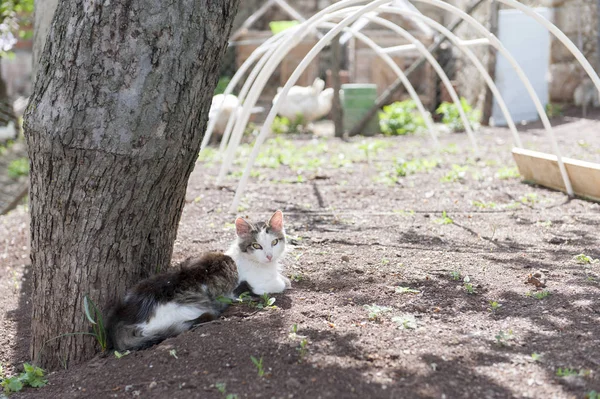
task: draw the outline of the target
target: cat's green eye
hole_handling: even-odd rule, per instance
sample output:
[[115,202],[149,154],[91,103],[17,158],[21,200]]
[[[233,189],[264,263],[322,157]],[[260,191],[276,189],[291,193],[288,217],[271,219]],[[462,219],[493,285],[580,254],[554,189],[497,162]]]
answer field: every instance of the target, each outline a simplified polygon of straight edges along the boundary
[[279,241],[278,239],[274,239],[272,242],[272,246],[273,246],[277,245]]
[[253,243],[252,246],[255,249],[262,249],[262,246],[261,245],[257,243]]

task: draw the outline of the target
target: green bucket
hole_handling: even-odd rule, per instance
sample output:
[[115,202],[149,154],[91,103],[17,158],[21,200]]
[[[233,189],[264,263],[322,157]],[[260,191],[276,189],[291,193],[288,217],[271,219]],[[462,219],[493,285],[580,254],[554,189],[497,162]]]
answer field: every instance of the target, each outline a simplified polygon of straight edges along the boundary
[[[373,84],[345,84],[340,87],[343,91],[343,102],[342,100],[344,130],[349,131],[362,120],[363,116],[371,109],[376,102],[377,96],[377,85]],[[378,117],[376,114],[369,122],[361,134],[367,136],[371,136],[380,133]]]

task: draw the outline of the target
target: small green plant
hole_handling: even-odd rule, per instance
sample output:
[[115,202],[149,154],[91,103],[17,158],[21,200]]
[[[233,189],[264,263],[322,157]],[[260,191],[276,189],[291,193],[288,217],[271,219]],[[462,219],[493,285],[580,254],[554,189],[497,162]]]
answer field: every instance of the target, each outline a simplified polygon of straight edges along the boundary
[[259,309],[273,309],[278,308],[274,305],[276,298],[270,296],[266,293],[261,296],[258,301],[254,300],[249,292],[244,292],[236,298],[222,296],[216,297],[217,301],[230,305],[238,304],[242,304]]
[[388,142],[381,140],[375,140],[371,139],[369,140],[363,140],[358,144],[357,148],[363,151],[366,159],[370,163],[373,156],[380,152],[381,150],[390,146]]
[[396,293],[405,294],[405,293],[412,294],[416,294],[420,293],[420,291],[415,289],[409,288],[411,287],[405,287],[399,286],[394,288]]
[[176,359],[178,359],[177,353],[176,349],[171,349],[169,352],[170,355]]
[[534,205],[539,201],[538,199],[538,195],[535,193],[528,193],[526,194],[520,198],[520,202],[525,205],[533,206]]
[[250,357],[250,358],[252,362],[255,366],[259,377],[263,377],[265,373],[263,363],[263,358],[261,355],[260,359],[255,358],[257,357],[251,356]]
[[465,179],[466,174],[468,170],[468,166],[461,166],[456,164],[452,164],[450,172],[449,171],[439,180],[444,183],[448,183],[463,182]]
[[418,173],[427,173],[438,166],[438,161],[434,159],[428,159],[419,158],[408,161],[401,159],[397,159],[394,164],[391,170],[383,171],[376,180],[390,185],[396,184],[404,177]]
[[550,295],[550,292],[546,290],[542,290],[534,293],[529,292],[527,296],[531,296],[539,300],[540,300],[544,299]]
[[295,282],[300,282],[304,280],[304,276],[300,273],[297,273],[290,276],[290,279]]
[[236,394],[228,394],[227,392],[227,388],[226,383],[219,382],[214,384],[217,389],[222,395],[224,399],[237,399],[240,397]]
[[536,362],[540,362],[542,359],[543,355],[535,352],[531,354],[531,357],[532,361]]
[[401,316],[396,316],[391,319],[392,321],[398,325],[398,328],[407,329],[415,329],[417,328],[417,324],[416,319],[413,315],[405,315]]
[[219,155],[218,150],[215,149],[207,146],[199,153],[198,160],[200,162],[204,162],[206,163],[215,161],[218,157]]
[[301,114],[297,114],[295,119],[291,120],[289,118],[280,116],[276,116],[271,127],[272,132],[276,134],[286,134],[284,133],[293,134],[302,132],[302,127],[306,124],[304,116]]
[[579,375],[580,374],[577,370],[570,368],[558,368],[556,371],[556,375],[560,377],[575,376]]
[[464,287],[467,294],[471,295],[476,294],[475,288],[474,287],[470,281],[471,281],[469,276],[465,276],[463,280]]
[[8,394],[21,391],[23,388],[28,386],[33,388],[37,388],[45,386],[48,383],[44,376],[44,370],[28,363],[23,363],[24,371],[17,376],[4,378],[0,384],[3,388],[5,393]]
[[583,253],[582,253],[575,256],[574,255],[574,259],[577,263],[582,264],[594,264],[600,262],[600,260],[599,259],[595,259]]
[[13,179],[17,179],[22,176],[27,176],[29,173],[29,162],[27,158],[19,158],[10,162],[7,169],[7,173],[9,177]]
[[500,346],[507,346],[509,345],[509,341],[513,339],[514,337],[512,330],[507,331],[509,332],[504,332],[503,330],[499,331],[495,337],[496,341],[496,343]]
[[495,176],[499,179],[501,180],[505,180],[513,178],[517,178],[521,176],[520,175],[517,167],[511,167],[505,166],[498,170],[498,171]]
[[380,321],[383,314],[388,313],[392,310],[390,307],[381,306],[373,304],[374,305],[364,305],[364,307],[368,312],[368,316],[369,320],[374,321]]
[[562,105],[554,103],[547,103],[545,107],[545,109],[547,116],[551,118],[563,115],[563,111],[564,107]]
[[275,303],[276,299],[277,298],[272,297],[271,298],[267,292],[260,297],[260,302],[256,304],[256,308],[261,309],[272,309],[277,307],[273,305]]
[[403,135],[414,133],[425,128],[425,124],[421,116],[416,113],[417,107],[414,101],[410,100],[404,100],[406,101],[396,102],[383,107],[383,112],[379,112],[379,123],[380,129],[383,134],[388,136]]
[[[442,115],[442,123],[448,126],[453,131],[461,131],[465,129],[458,106],[453,103],[448,102],[444,102],[436,109],[436,114]],[[474,110],[473,108],[463,96],[460,99],[461,106],[471,126],[474,130],[478,129],[480,124],[481,114],[478,110]]]
[[214,91],[214,95],[223,94],[225,91],[231,80],[231,77],[227,76],[221,76]]
[[584,397],[584,399],[600,399],[600,393],[594,390],[587,392]]
[[454,223],[453,219],[448,216],[445,210],[442,213],[442,217],[435,220],[435,223],[446,225],[452,224]]
[[416,211],[408,209],[410,210],[395,209],[397,210],[393,210],[393,213],[397,214],[401,216],[414,216]]
[[119,359],[130,354],[131,352],[128,350],[122,353],[118,351],[114,351],[114,354],[115,358]]
[[471,294],[471,295],[476,293],[476,292],[472,284],[470,283],[466,283],[464,284],[465,292],[466,290],[467,294]]
[[107,337],[102,314],[97,307],[93,301],[86,295],[84,297],[84,311],[86,316],[88,320],[92,325],[92,331],[91,335],[95,337],[101,348],[103,352],[106,351],[107,345]]
[[495,312],[499,310],[502,306],[499,302],[490,300],[489,302],[490,306],[490,308],[489,308],[491,312]]
[[457,271],[452,271],[450,274],[451,279],[455,281],[457,281],[461,279],[461,273]]
[[550,228],[552,226],[552,222],[551,220],[548,220],[544,221],[538,221],[537,224],[545,228]]
[[299,347],[297,349],[299,358],[298,362],[301,363],[304,359],[308,353],[308,340],[305,338],[300,341]]
[[488,202],[476,201],[472,201],[471,204],[476,207],[480,209],[493,209],[497,207],[497,204],[494,202]]

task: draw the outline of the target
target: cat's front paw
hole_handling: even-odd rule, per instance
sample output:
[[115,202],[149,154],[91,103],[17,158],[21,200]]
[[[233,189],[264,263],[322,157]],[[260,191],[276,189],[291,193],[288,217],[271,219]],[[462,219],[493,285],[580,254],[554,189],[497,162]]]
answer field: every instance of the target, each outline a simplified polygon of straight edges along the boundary
[[285,276],[282,276],[282,278],[285,284],[285,289],[290,289],[291,287],[291,280]]

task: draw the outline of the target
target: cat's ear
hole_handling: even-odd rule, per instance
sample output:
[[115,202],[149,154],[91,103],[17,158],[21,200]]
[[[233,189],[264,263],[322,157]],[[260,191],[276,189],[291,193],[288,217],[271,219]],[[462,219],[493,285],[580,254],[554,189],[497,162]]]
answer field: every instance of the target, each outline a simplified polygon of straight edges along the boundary
[[236,231],[236,234],[240,237],[245,237],[251,234],[251,225],[246,221],[242,218],[240,217],[235,220]]
[[271,217],[268,222],[268,225],[273,231],[278,232],[282,232],[283,230],[283,213],[279,210],[277,210]]

